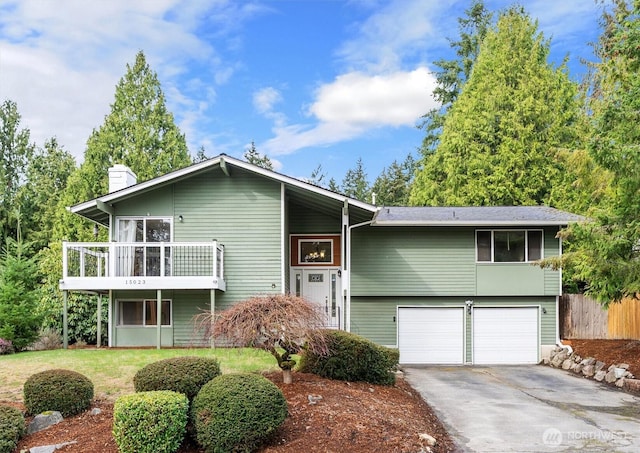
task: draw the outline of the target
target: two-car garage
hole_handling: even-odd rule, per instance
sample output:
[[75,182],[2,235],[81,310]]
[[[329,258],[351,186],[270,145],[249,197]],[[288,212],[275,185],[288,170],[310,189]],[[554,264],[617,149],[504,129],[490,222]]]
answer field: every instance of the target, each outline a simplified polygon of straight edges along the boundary
[[413,306],[409,307],[398,307],[398,343],[401,364],[529,364],[538,362],[540,341],[539,328],[539,306],[499,307],[483,306],[468,309],[464,306],[435,307],[431,306]]

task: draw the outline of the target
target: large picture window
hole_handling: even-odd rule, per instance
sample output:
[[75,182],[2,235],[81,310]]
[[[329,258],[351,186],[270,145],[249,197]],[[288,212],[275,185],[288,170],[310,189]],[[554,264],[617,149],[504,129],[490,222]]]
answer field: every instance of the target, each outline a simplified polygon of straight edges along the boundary
[[543,258],[543,230],[476,230],[476,258],[478,262],[512,263],[515,262],[531,262]]
[[[119,309],[118,325],[122,326],[157,326],[158,319],[157,306],[157,300],[121,300],[118,305]],[[163,300],[161,308],[161,325],[166,326],[171,326],[171,300]]]

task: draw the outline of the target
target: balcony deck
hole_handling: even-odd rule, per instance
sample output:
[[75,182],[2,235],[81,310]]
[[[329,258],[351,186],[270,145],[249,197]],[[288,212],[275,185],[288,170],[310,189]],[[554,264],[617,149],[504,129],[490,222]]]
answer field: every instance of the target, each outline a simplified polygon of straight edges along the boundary
[[213,242],[171,242],[123,243],[115,242],[97,243],[81,243],[63,242],[63,275],[59,284],[60,290],[99,291],[122,289],[210,289],[227,290],[224,278],[224,246]]

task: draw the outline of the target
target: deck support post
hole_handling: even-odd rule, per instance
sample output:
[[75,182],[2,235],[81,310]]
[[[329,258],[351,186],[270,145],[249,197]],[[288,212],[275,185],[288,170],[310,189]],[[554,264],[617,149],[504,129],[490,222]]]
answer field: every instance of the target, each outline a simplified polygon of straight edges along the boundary
[[63,348],[68,350],[68,291],[64,290],[63,293]]
[[162,304],[162,292],[159,288],[157,291],[157,316],[156,320],[157,324],[157,340],[156,349],[161,349],[162,319],[162,310],[161,312]]
[[211,324],[210,328],[211,332],[210,341],[210,346],[213,350],[215,347],[215,342],[213,332],[213,328],[215,317],[215,290],[211,288],[210,293],[210,302],[211,320]]
[[100,348],[101,344],[101,340],[102,318],[102,294],[98,294],[97,316],[97,339],[96,348]]

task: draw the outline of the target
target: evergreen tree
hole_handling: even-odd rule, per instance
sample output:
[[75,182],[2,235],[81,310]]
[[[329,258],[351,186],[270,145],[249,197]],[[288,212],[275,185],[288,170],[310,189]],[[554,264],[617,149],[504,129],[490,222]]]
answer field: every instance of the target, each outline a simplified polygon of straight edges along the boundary
[[243,156],[246,161],[250,163],[269,170],[273,170],[273,165],[271,161],[268,156],[260,154],[257,150],[253,141],[251,143],[251,147],[246,150]]
[[455,51],[457,58],[452,60],[440,59],[434,62],[434,65],[441,69],[434,73],[437,84],[433,93],[435,100],[441,104],[441,108],[432,110],[423,116],[423,122],[421,126],[427,134],[423,140],[421,152],[425,156],[433,152],[437,146],[447,112],[458,97],[464,85],[469,78],[479,52],[481,44],[491,24],[493,15],[484,5],[483,0],[472,0],[470,6],[465,12],[465,17],[458,18],[459,30],[459,40],[450,40],[450,45]]
[[27,176],[25,171],[36,147],[30,143],[30,131],[26,128],[20,128],[21,116],[18,111],[17,104],[10,100],[5,100],[0,106],[0,189],[0,243],[4,244],[6,238],[16,237],[18,217],[20,216],[20,207],[18,201],[18,193]]
[[347,171],[341,185],[339,192],[340,192],[349,197],[366,202],[370,202],[371,190],[367,178],[362,158],[358,158],[355,167]]
[[588,90],[590,95],[588,107],[593,119],[593,130],[588,149],[595,162],[612,175],[610,179],[611,189],[607,200],[590,213],[593,222],[571,226],[564,234],[575,247],[560,260],[548,260],[547,264],[558,266],[564,263],[573,273],[574,279],[586,284],[586,293],[595,298],[605,305],[626,297],[637,297],[640,292],[640,54],[640,1],[613,0],[613,9],[604,11],[601,23],[603,30],[595,49],[599,61],[594,66]]
[[56,213],[60,201],[66,187],[69,176],[76,170],[74,157],[62,148],[54,137],[46,142],[43,150],[37,149],[26,170],[26,182],[21,188],[18,198],[21,207],[22,229],[26,241],[32,244],[36,252],[47,246],[52,238]]
[[387,168],[383,169],[382,173],[376,179],[370,191],[377,197],[375,201],[377,205],[390,206],[405,206],[408,204],[411,187],[416,167],[416,163],[410,153],[405,160],[400,165],[396,160]]
[[33,257],[29,257],[25,245],[19,237],[18,240],[9,237],[0,254],[0,338],[11,341],[16,350],[21,351],[34,342],[38,337],[42,320],[37,310],[38,298],[38,280],[37,267]]
[[414,205],[521,205],[544,204],[549,201],[554,184],[561,181],[564,169],[556,154],[563,148],[574,149],[578,144],[579,139],[576,128],[580,114],[576,84],[570,81],[564,65],[557,68],[547,62],[550,44],[538,31],[537,26],[521,8],[511,8],[501,15],[495,28],[487,33],[469,79],[447,115],[438,147],[433,154],[424,156],[421,169],[417,174],[412,188],[410,203]]

